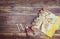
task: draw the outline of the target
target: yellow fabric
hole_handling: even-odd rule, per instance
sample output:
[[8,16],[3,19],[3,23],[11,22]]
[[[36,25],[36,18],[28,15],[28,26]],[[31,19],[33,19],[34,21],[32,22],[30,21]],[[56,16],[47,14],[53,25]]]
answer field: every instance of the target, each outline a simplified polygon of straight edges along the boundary
[[56,22],[57,23],[53,24],[52,28],[48,31],[46,33],[47,36],[51,37],[55,34],[54,33],[56,30],[60,25],[60,16],[56,16]]

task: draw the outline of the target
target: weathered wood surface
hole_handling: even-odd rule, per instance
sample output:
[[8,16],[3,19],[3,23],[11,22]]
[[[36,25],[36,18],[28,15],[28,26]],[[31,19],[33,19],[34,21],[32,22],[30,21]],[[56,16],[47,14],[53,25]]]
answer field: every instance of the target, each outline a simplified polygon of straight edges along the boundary
[[[38,12],[38,9],[39,11],[41,7],[39,8],[34,7],[36,8],[33,7],[27,7],[29,8],[25,7],[26,8],[19,6],[14,6],[13,10],[12,8],[1,8],[0,15],[0,31],[1,37],[0,35],[1,39],[5,39],[3,38],[7,39],[11,39],[9,38],[14,39],[28,39],[28,38],[23,36],[24,37],[18,37],[22,35],[19,35],[20,34],[22,34],[18,32],[20,31],[17,29],[16,23],[17,24],[24,23],[29,24],[30,27],[31,23],[36,16],[37,16]],[[59,15],[60,17],[60,8],[51,8],[50,6],[51,11],[58,16]],[[55,34],[53,38],[50,39],[59,39],[60,34],[59,36],[60,33],[60,29],[58,29]],[[45,35],[41,35],[43,36],[45,37],[40,37],[43,39],[44,38],[45,39],[49,37],[44,36]],[[39,38],[40,39],[39,35],[36,39]],[[33,37],[30,37],[30,39],[33,39]],[[3,34],[1,33],[4,33],[6,34],[5,35]],[[7,33],[10,33],[10,35],[8,34],[5,33]],[[7,7],[6,5],[5,7]],[[12,36],[11,34],[12,32]],[[15,33],[19,33],[17,34]],[[56,35],[57,34],[59,35]],[[26,35],[25,34],[25,36],[26,36]],[[57,36],[57,37],[56,38],[56,36]],[[35,38],[34,37],[34,39],[35,39]]]
[[[5,33],[5,30],[9,30],[7,32],[9,31],[10,33],[10,29],[12,32],[13,30],[18,31],[16,24],[24,23],[32,25],[31,24],[32,22],[35,17],[37,17],[38,11],[42,8],[40,7],[21,7],[20,5],[18,6],[14,6],[13,8],[9,6],[5,6],[4,8],[4,6],[0,7],[0,29],[1,31],[0,32],[4,31]],[[59,16],[60,14],[60,8],[50,8],[52,7],[48,8],[55,14]]]
[[[0,36],[1,38],[0,39],[5,39],[3,38],[8,39],[29,39],[27,37],[22,37],[19,35],[20,34],[22,33],[20,33],[19,32],[21,31],[18,30],[16,24],[24,23],[29,25],[27,26],[31,26],[31,24],[34,18],[36,18],[38,13],[38,9],[39,11],[43,5],[43,7],[46,6],[44,7],[48,6],[48,7],[52,12],[58,16],[60,16],[60,8],[59,4],[60,6],[60,1],[58,0],[53,1],[55,0],[48,0],[50,1],[46,0],[45,1],[43,0],[29,0],[31,1],[27,0],[22,1],[24,0],[0,0]],[[60,28],[58,28],[54,36],[52,36],[54,37],[50,39],[60,39]],[[36,38],[34,38],[30,37],[30,39],[40,39],[40,38],[38,35]],[[42,37],[45,35],[41,35],[41,39],[42,38],[46,39],[44,38],[46,37],[47,39],[46,35],[45,37]],[[4,32],[5,34],[5,35],[3,34]],[[18,34],[15,34],[18,33],[19,33],[19,34]],[[11,34],[12,32],[12,36]],[[45,5],[44,6],[44,4],[45,4]],[[58,5],[58,6],[57,7],[57,5]],[[7,33],[8,34],[6,34],[6,33]],[[26,34],[26,33],[25,32],[25,34]]]
[[5,3],[5,4],[9,3],[13,3],[11,4],[16,3],[14,4],[19,3],[26,3],[24,4],[28,3],[32,4],[37,3],[44,4],[55,5],[53,4],[57,5],[55,4],[60,5],[60,0],[48,0],[50,1],[46,0],[0,0],[0,3]]

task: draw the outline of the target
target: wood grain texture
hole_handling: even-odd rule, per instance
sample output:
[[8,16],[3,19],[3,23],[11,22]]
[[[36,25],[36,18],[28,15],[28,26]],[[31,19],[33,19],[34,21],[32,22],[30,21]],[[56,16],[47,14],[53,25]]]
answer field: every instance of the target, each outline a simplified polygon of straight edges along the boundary
[[[21,34],[17,28],[16,24],[25,23],[25,24],[28,24],[28,26],[31,26],[31,24],[34,18],[36,18],[37,17],[38,12],[41,9],[42,6],[44,7],[45,6],[46,7],[47,6],[53,13],[56,14],[57,16],[60,16],[60,1],[59,0],[50,0],[48,1],[48,0],[24,0],[24,1],[23,0],[0,0],[0,39],[49,39],[50,38],[43,34],[37,36],[35,37],[29,37],[29,38],[22,36],[18,35]],[[60,27],[56,31],[53,37],[51,38],[50,39],[60,39],[60,29],[59,29]],[[9,35],[9,34],[14,33],[12,35]],[[19,33],[19,34],[16,34],[16,33]],[[2,34],[2,33],[4,33]],[[10,33],[8,34],[8,33]],[[4,35],[4,34],[6,34]],[[57,6],[58,5],[58,6]],[[7,34],[6,33],[7,33]],[[26,33],[25,33],[26,34]],[[8,34],[8,35],[7,34]]]

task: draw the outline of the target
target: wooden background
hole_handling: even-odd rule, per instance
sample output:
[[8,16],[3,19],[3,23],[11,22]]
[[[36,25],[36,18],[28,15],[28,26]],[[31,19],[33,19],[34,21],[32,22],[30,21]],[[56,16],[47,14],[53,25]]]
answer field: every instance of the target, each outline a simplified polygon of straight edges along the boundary
[[[1,39],[25,39],[23,38],[29,39],[25,37],[24,38],[20,36],[15,35],[14,33],[19,33],[20,32],[17,28],[16,24],[24,23],[29,25],[27,26],[31,26],[31,24],[34,18],[36,18],[39,10],[42,8],[40,7],[48,7],[52,12],[58,16],[60,16],[60,0],[48,0],[50,1],[46,0],[0,0],[0,32],[1,36],[0,34]],[[54,36],[52,36],[54,37],[50,39],[59,39],[60,35],[60,28],[58,28]],[[4,36],[4,33],[13,33],[11,36],[6,34]],[[48,39],[49,38],[46,36],[44,37],[41,37],[43,36],[45,35],[43,35],[40,37],[44,38],[45,39],[47,39],[45,38],[46,37],[47,37],[47,38]],[[37,38],[36,39],[38,38],[38,39],[40,39],[38,35]],[[35,39],[35,38],[31,38],[30,36],[30,39]]]

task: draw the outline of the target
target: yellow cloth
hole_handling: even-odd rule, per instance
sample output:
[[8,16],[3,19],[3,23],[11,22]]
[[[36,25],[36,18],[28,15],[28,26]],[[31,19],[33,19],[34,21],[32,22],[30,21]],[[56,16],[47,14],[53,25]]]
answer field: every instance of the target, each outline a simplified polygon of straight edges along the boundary
[[46,33],[47,36],[52,37],[54,34],[56,30],[60,25],[60,16],[56,16],[56,20],[55,24],[53,24],[52,28],[48,31]]

